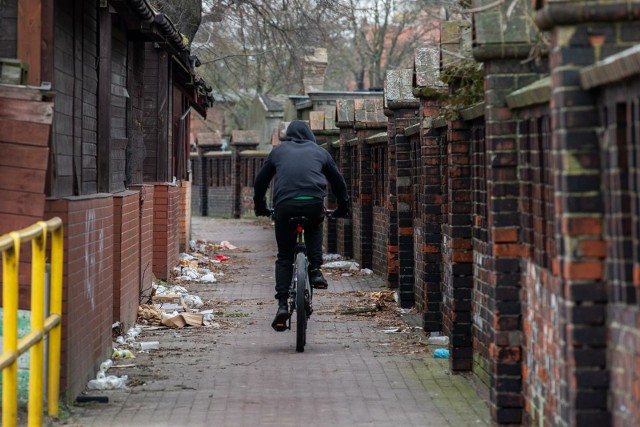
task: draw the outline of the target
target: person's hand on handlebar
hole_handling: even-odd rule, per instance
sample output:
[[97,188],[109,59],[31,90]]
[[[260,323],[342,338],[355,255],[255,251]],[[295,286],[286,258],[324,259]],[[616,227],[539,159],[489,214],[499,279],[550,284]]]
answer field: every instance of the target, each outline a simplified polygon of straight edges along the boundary
[[331,217],[336,218],[348,218],[350,215],[350,210],[348,205],[339,205],[337,209],[336,209],[332,212]]
[[267,209],[266,203],[263,199],[262,201],[254,201],[254,212],[257,217],[264,216],[269,218],[272,214],[272,210],[268,208]]

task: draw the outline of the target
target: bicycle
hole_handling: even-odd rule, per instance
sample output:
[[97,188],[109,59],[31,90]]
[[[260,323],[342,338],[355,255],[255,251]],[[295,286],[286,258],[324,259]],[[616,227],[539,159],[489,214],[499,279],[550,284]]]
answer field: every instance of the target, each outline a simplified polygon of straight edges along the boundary
[[[294,311],[296,314],[296,352],[303,352],[306,342],[307,323],[313,311],[312,301],[313,297],[313,288],[310,283],[308,269],[309,265],[304,238],[304,229],[308,221],[307,217],[301,216],[289,218],[289,223],[295,227],[296,237],[296,244],[294,250],[293,267],[293,271],[288,299],[289,315],[284,324],[277,324],[274,326],[286,329],[291,329],[291,321]],[[327,210],[324,217],[331,218],[333,211]]]

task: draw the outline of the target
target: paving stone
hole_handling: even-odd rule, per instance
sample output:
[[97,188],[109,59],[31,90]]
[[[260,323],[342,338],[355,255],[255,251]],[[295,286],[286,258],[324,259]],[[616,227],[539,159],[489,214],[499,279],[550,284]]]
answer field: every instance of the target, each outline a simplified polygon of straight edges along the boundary
[[51,425],[82,426],[296,426],[437,426],[490,425],[490,416],[486,400],[479,395],[468,375],[451,375],[446,360],[434,359],[430,351],[411,353],[397,350],[410,335],[384,334],[374,318],[342,315],[335,308],[353,298],[352,291],[380,291],[384,285],[380,277],[363,275],[343,276],[337,274],[327,275],[331,288],[314,293],[315,312],[310,321],[305,352],[295,352],[295,331],[277,333],[269,327],[275,311],[273,282],[275,241],[270,222],[254,220],[228,220],[194,217],[192,223],[192,238],[217,243],[227,240],[240,249],[224,254],[230,257],[226,274],[215,283],[188,285],[189,292],[200,296],[205,301],[229,302],[224,307],[225,313],[240,312],[242,317],[223,319],[233,321],[237,328],[186,328],[179,330],[144,331],[139,339],[160,341],[160,349],[147,353],[137,353],[136,368],[122,368],[108,374],[127,375],[137,383],[128,390],[89,392],[94,395],[107,395],[110,403],[71,407],[71,417]]

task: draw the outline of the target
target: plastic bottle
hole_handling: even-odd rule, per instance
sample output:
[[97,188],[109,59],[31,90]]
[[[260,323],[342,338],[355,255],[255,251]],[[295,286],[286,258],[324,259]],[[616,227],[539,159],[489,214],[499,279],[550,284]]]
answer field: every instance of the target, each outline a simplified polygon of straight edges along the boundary
[[113,363],[111,359],[108,359],[103,362],[102,363],[100,367],[100,371],[105,372],[113,366]]
[[449,337],[447,336],[429,336],[427,340],[427,344],[432,344],[445,346],[448,345],[449,341]]

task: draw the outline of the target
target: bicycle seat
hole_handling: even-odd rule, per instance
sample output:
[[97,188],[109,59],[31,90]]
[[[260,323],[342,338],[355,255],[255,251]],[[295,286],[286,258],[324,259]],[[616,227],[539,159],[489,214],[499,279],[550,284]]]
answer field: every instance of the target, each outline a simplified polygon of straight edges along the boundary
[[293,217],[289,219],[289,223],[293,225],[301,225],[304,227],[306,226],[309,220],[305,217],[303,216],[299,216],[301,217]]

